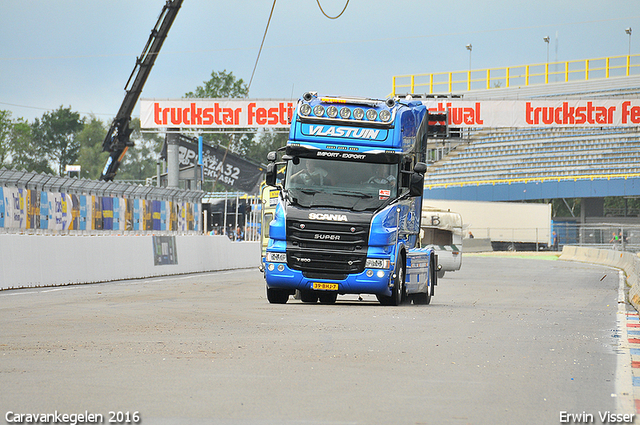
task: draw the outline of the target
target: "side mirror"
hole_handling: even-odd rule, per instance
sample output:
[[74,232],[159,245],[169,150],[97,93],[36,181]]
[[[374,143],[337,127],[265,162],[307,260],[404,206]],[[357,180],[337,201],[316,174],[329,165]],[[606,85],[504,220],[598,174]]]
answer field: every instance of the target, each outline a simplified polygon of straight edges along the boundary
[[267,165],[266,172],[265,181],[266,185],[274,187],[276,186],[277,171],[276,167],[277,167],[275,162],[271,162]]
[[270,162],[275,162],[277,159],[277,152],[275,151],[270,151],[267,155],[267,160]]
[[427,166],[425,163],[421,162],[417,162],[414,167],[413,171],[416,173],[422,174],[423,175],[425,174],[427,170]]
[[423,196],[424,188],[424,175],[416,172],[411,175],[410,190],[410,196],[415,197],[419,196]]

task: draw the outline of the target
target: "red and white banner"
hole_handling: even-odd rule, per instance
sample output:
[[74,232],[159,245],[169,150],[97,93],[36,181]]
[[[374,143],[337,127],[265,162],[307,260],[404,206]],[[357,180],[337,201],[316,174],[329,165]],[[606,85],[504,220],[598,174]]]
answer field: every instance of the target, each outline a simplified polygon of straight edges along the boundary
[[288,127],[297,101],[291,100],[223,99],[172,99],[166,100],[140,99],[140,116],[142,128],[165,128],[169,127],[186,128],[222,128],[273,127],[277,128]]
[[449,111],[449,125],[454,127],[569,127],[592,126],[596,127],[611,126],[640,126],[640,100],[593,100],[560,100],[556,101],[542,100],[515,100],[493,101],[434,100],[422,101],[432,111]]
[[[585,99],[581,100],[506,100],[502,101],[426,100],[422,102],[432,111],[449,111],[449,126],[468,128],[473,127],[577,127],[636,126],[640,125],[640,100],[626,100]],[[229,99],[170,99],[166,100],[140,99],[141,128],[234,128],[267,127],[279,128],[288,127],[297,101],[291,100]]]

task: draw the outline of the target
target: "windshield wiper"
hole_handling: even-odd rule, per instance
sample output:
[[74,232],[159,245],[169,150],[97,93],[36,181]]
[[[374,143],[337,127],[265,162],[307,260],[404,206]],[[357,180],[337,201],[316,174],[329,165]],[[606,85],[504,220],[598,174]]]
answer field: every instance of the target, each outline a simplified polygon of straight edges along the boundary
[[360,198],[367,199],[373,198],[373,196],[362,192],[357,191],[341,190],[340,191],[332,192],[333,194],[342,195],[347,195],[345,196],[352,195]]
[[313,195],[318,193],[320,192],[319,190],[304,188],[305,189],[299,188],[298,188],[294,190],[296,190],[309,195]]

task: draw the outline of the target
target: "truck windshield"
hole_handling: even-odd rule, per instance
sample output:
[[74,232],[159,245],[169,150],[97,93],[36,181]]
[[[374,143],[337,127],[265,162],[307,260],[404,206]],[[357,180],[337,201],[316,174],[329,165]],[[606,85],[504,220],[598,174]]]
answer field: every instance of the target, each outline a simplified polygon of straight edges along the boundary
[[296,203],[304,207],[315,207],[320,206],[351,209],[357,211],[374,210],[383,205],[386,201],[395,197],[397,192],[398,165],[360,162],[353,162],[299,158],[299,164],[288,161],[285,184],[285,188],[289,191],[290,198]]

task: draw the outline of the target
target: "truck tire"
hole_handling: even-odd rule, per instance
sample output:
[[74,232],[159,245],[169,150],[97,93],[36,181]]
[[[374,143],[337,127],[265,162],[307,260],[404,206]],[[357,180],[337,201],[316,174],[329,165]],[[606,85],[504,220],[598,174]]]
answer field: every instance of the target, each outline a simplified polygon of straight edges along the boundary
[[337,292],[321,292],[318,296],[319,300],[321,304],[335,304],[335,303],[337,299]]
[[404,301],[405,297],[405,276],[404,263],[405,265],[404,255],[402,255],[397,272],[395,281],[392,290],[391,296],[376,295],[377,298],[382,305],[398,306]]
[[291,293],[287,290],[272,288],[267,288],[267,298],[270,303],[279,304],[285,304],[288,300],[290,294]]
[[431,298],[431,290],[432,289],[428,288],[426,293],[418,293],[412,294],[412,300],[414,305],[426,305],[430,304]]
[[318,294],[315,292],[311,290],[301,290],[300,293],[300,298],[302,302],[307,303],[316,303],[318,300]]

